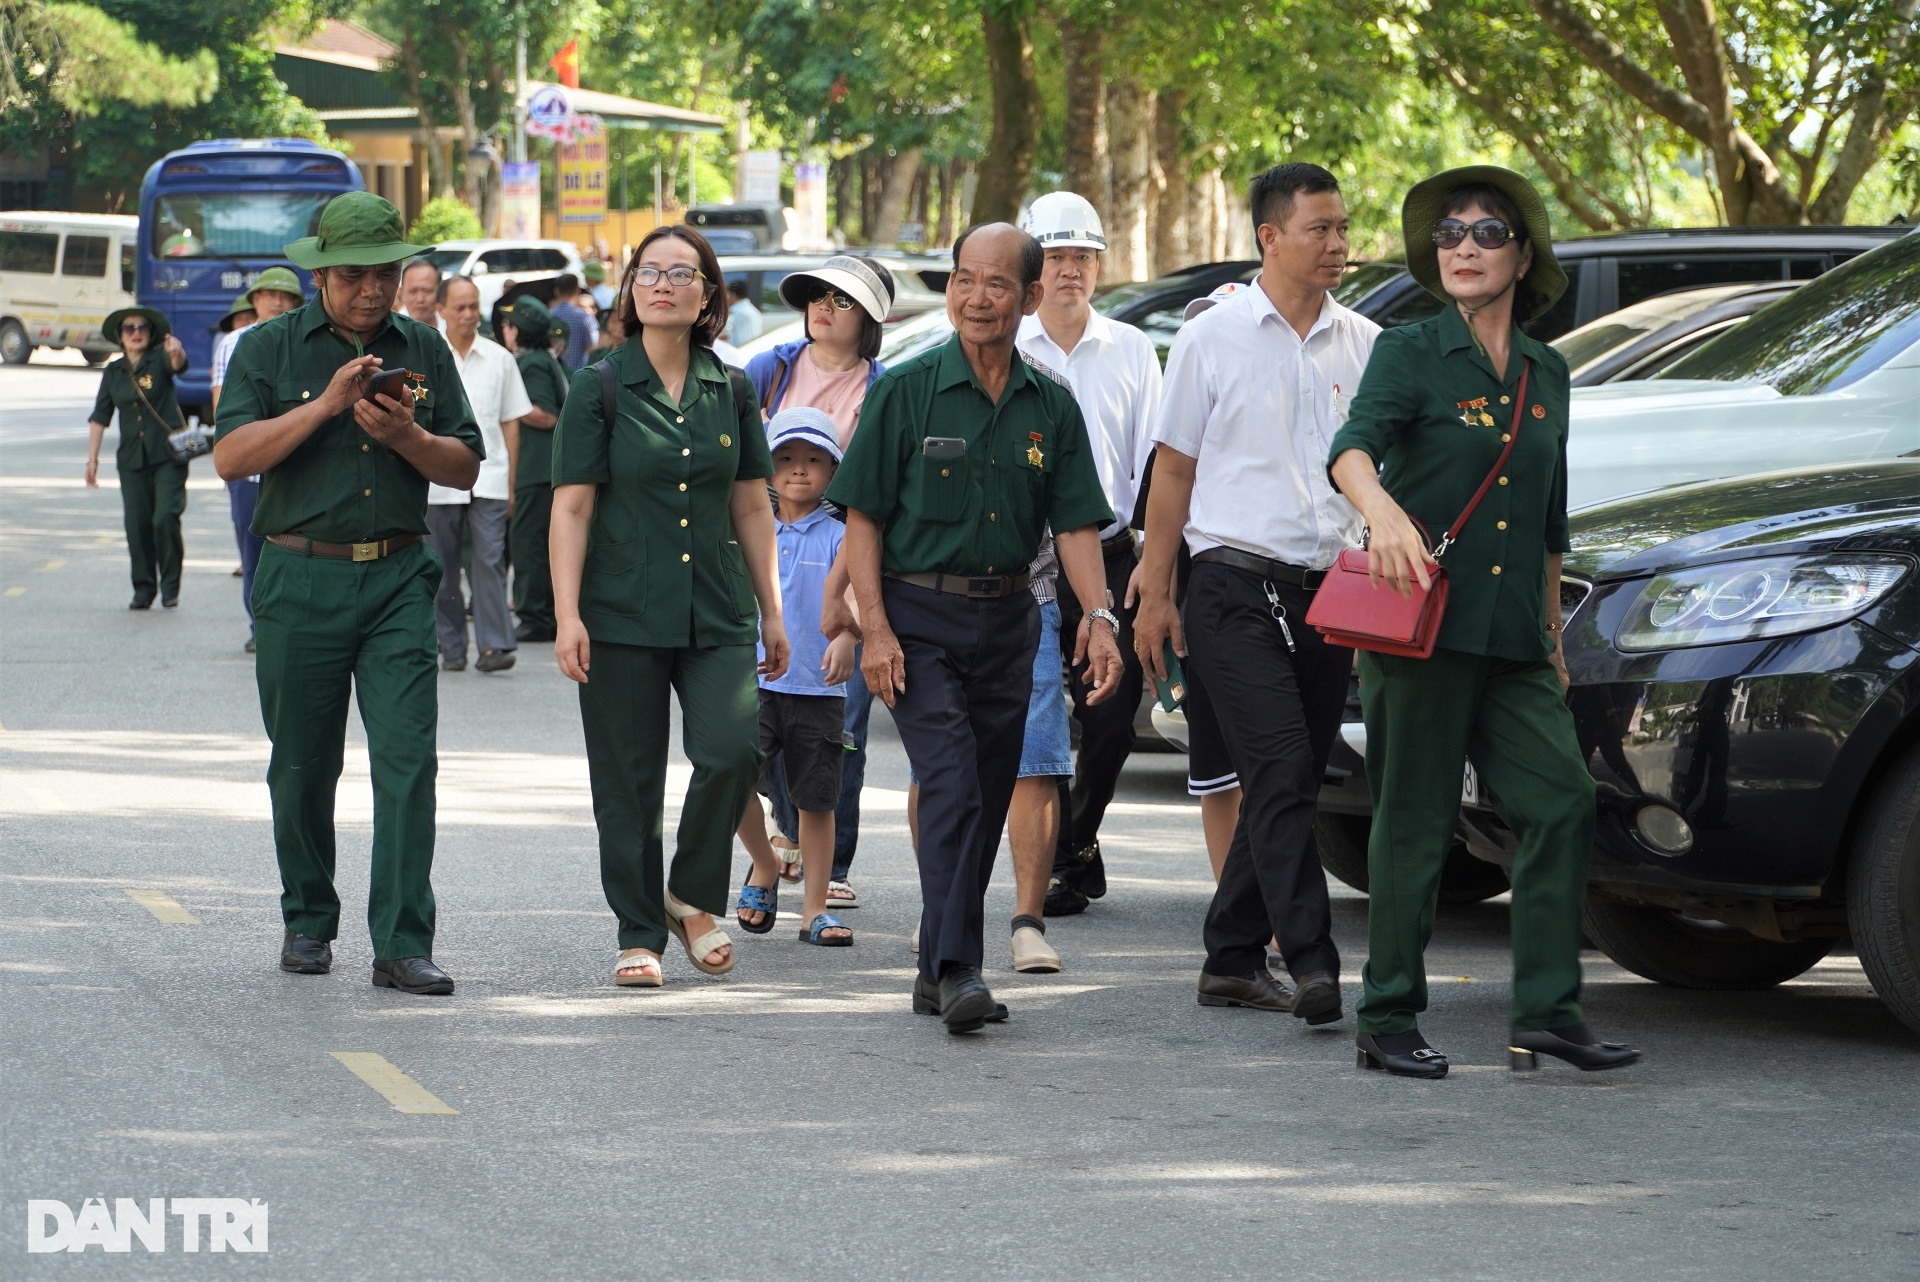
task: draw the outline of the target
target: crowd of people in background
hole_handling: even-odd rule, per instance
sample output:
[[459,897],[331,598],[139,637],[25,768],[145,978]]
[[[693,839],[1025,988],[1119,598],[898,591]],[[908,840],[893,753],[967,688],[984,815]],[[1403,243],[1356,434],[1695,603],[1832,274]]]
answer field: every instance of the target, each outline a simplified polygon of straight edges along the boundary
[[[1503,471],[1485,519],[1448,554],[1456,596],[1435,659],[1360,653],[1370,775],[1382,816],[1369,851],[1372,900],[1357,1041],[1362,1066],[1432,1079],[1448,1066],[1417,1028],[1427,1000],[1422,962],[1464,759],[1470,752],[1515,822],[1515,1045],[1592,1069],[1631,1064],[1640,1053],[1593,1035],[1579,1011],[1578,905],[1592,822],[1591,791],[1559,693],[1557,577],[1565,539],[1566,363],[1519,328],[1563,290],[1543,203],[1519,176],[1487,166],[1446,172],[1410,192],[1403,217],[1413,274],[1450,306],[1389,336],[1332,298],[1348,256],[1346,206],[1331,172],[1289,163],[1251,186],[1262,272],[1191,306],[1163,372],[1147,337],[1092,310],[1106,241],[1095,209],[1072,192],[1039,197],[1014,225],[971,227],[954,246],[946,345],[887,370],[877,358],[896,286],[880,261],[844,254],[779,282],[804,335],[738,366],[731,345],[758,321],[698,230],[676,225],[649,232],[612,282],[599,261],[482,315],[478,285],[434,269],[378,196],[340,196],[288,254],[313,280],[276,267],[234,302],[215,353],[216,467],[229,486],[266,724],[289,973],[328,970],[340,907],[332,885],[332,805],[350,677],[358,682],[375,767],[374,983],[424,995],[454,991],[432,959],[432,667],[508,671],[520,642],[548,643],[579,695],[605,895],[618,921],[613,983],[658,989],[670,938],[703,973],[728,974],[739,958],[723,919],[761,936],[777,924],[782,885],[800,885],[800,941],[847,948],[872,703],[887,703],[912,768],[908,814],[921,885],[913,1007],[963,1034],[1009,1017],[985,983],[984,896],[1004,836],[1015,868],[1010,966],[1044,974],[1069,965],[1046,930],[1110,892],[1100,836],[1150,677],[1182,697],[1216,891],[1205,920],[1197,1001],[1333,1023],[1345,1014],[1328,894],[1311,835],[1315,798],[1356,660],[1305,622],[1327,568],[1369,529],[1380,591],[1424,589],[1437,554],[1417,528],[1445,529],[1496,454]],[[130,308],[107,321],[126,355],[106,369],[91,424],[88,482],[115,412],[136,610],[179,602],[185,467],[166,450],[183,353],[158,312]],[[689,781],[670,860],[663,835],[671,701],[678,700]],[[1461,422],[1454,388],[1504,408]],[[735,838],[749,861],[734,893]]]

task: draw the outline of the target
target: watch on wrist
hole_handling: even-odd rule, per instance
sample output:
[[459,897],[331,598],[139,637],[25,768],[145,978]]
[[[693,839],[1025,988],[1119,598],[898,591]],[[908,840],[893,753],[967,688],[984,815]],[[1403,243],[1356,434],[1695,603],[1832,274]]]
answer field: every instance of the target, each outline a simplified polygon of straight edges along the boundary
[[1105,608],[1099,608],[1087,613],[1086,617],[1090,622],[1096,620],[1104,622],[1111,629],[1111,634],[1117,637],[1119,622],[1113,611]]

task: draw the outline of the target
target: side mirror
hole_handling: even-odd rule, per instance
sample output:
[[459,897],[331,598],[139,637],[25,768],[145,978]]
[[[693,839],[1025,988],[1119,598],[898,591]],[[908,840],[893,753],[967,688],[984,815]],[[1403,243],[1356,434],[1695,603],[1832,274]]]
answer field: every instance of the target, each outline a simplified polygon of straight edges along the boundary
[[489,274],[490,268],[488,264],[484,261],[478,261],[470,269],[468,273],[469,277],[477,277]]

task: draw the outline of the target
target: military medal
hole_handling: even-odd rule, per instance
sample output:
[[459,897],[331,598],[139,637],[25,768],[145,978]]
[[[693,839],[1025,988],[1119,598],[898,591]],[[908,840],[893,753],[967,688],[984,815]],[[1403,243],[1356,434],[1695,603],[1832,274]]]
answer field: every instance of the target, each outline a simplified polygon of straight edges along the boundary
[[1030,433],[1029,438],[1033,443],[1027,452],[1027,461],[1031,467],[1038,469],[1043,466],[1044,458],[1039,446],[1044,437],[1039,433]]
[[1457,407],[1462,411],[1462,420],[1464,425],[1471,427],[1478,425],[1493,426],[1495,421],[1485,412],[1488,401],[1486,397],[1456,402]]
[[1537,419],[1543,418],[1547,415],[1543,406],[1537,404],[1532,407],[1532,415]]
[[424,383],[425,376],[422,372],[410,371],[407,378],[413,383],[413,391],[416,401],[424,401],[428,393],[428,389]]
[[143,390],[152,390],[153,384],[152,374],[141,374],[136,380],[139,386]]

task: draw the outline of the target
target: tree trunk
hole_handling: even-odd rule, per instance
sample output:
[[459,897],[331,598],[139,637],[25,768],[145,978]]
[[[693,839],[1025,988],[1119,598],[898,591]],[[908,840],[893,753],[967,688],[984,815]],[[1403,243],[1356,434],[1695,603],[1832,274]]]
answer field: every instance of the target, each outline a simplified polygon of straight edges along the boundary
[[957,159],[949,159],[941,171],[937,217],[928,248],[944,248],[950,246],[955,238],[962,173],[962,162]]
[[1190,159],[1184,144],[1182,126],[1187,94],[1186,90],[1166,90],[1159,95],[1156,106],[1156,161],[1161,174],[1154,220],[1155,243],[1154,266],[1156,275],[1163,275],[1189,264],[1187,253],[1190,185],[1188,179]]
[[842,157],[829,162],[829,179],[831,190],[833,227],[846,239],[853,196],[852,189],[852,158]]
[[486,175],[486,169],[469,159],[480,140],[471,88],[471,72],[468,49],[463,43],[455,46],[455,77],[452,89],[462,140],[461,167],[466,203],[477,212],[481,207],[481,187]]
[[1187,207],[1186,240],[1183,253],[1185,263],[1200,263],[1212,261],[1211,250],[1212,205],[1211,200],[1211,170],[1196,170],[1190,161],[1185,193]]
[[1111,196],[1104,34],[1100,27],[1060,18],[1057,23],[1065,75],[1065,187],[1088,200],[1104,222],[1110,214]]
[[1109,88],[1112,170],[1111,217],[1107,223],[1108,259],[1104,276],[1114,282],[1137,281],[1149,279],[1151,247],[1148,222],[1153,132],[1153,97],[1132,75],[1116,80]]
[[932,178],[938,166],[920,164],[914,183],[909,203],[912,220],[919,225],[919,233],[915,241],[924,248],[928,239]]
[[896,245],[910,194],[918,176],[923,148],[913,147],[895,154],[877,157],[876,164],[881,176],[874,229],[867,243],[877,248],[892,248]]
[[1042,108],[1028,19],[1012,6],[990,0],[982,15],[992,91],[992,126],[988,149],[975,190],[970,224],[977,225],[996,221],[1015,222],[1031,179],[1042,121]]

